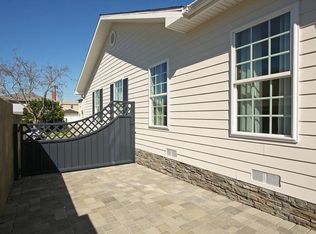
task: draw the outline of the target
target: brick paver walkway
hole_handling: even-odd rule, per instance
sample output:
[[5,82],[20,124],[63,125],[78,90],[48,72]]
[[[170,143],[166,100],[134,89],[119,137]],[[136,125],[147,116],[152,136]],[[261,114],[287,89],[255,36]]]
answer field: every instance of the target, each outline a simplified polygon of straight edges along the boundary
[[6,208],[5,215],[0,218],[0,233],[107,233],[199,233],[239,233],[243,234],[252,233],[316,233],[305,228],[244,205],[217,194],[135,164],[118,166],[60,174],[51,174],[25,178],[15,183],[13,190]]

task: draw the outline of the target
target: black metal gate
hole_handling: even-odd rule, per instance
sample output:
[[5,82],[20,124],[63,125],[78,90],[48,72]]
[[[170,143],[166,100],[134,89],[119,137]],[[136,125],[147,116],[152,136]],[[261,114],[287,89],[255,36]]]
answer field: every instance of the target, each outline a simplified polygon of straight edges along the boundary
[[133,102],[111,102],[99,112],[87,118],[78,121],[66,123],[52,123],[54,124],[43,123],[34,125],[30,124],[23,124],[20,126],[21,136],[21,174],[24,176],[55,172],[61,172],[92,168],[135,162],[135,106]]

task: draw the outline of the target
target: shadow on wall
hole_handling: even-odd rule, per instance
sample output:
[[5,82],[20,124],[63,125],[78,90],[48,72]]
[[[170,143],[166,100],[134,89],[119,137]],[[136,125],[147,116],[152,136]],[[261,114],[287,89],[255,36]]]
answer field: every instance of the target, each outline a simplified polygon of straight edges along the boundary
[[[177,79],[175,75],[176,71],[183,68],[212,58],[210,65],[225,63],[226,67],[225,72],[229,72],[229,59],[231,31],[236,29],[248,23],[258,19],[258,8],[262,10],[262,17],[271,13],[271,3],[277,4],[271,0],[257,2],[255,5],[252,0],[247,0],[240,3],[236,6],[225,12],[225,18],[222,13],[211,20],[202,24],[186,34],[176,32],[165,28],[164,23],[118,23],[112,25],[112,29],[116,31],[117,35],[116,43],[114,47],[106,46],[110,43],[105,41],[105,52],[125,62],[141,69],[147,71],[150,66],[168,58],[170,59],[170,77]],[[309,12],[300,15],[301,28],[315,23],[315,10],[308,10],[315,3],[311,0],[301,1],[301,12]],[[110,77],[122,72],[127,71],[123,75],[129,75],[130,70],[114,59],[110,59],[106,69],[100,69],[100,76],[108,75]],[[287,7],[290,3],[278,1],[279,9]],[[96,64],[97,69],[100,64]],[[206,64],[201,67],[206,67]]]
[[[226,41],[222,41],[221,35],[212,35],[210,31],[200,27],[197,28],[193,31],[185,34],[176,32],[166,29],[163,24],[133,24],[114,24],[113,29],[117,31],[117,40],[116,45],[112,48],[107,48],[105,52],[123,61],[141,69],[147,71],[149,67],[166,59],[170,59],[170,69],[169,73],[170,77],[174,76],[177,70],[200,62],[226,54],[229,50],[229,39]],[[211,42],[212,46],[205,46]],[[121,71],[119,67],[117,72]]]
[[[106,46],[110,43],[105,41],[105,47],[95,67],[93,78],[98,73],[98,69],[105,54],[109,54],[118,59],[145,71],[151,66],[169,58],[170,65],[169,68],[169,77],[173,78],[177,70],[206,60],[212,58],[221,56],[230,50],[229,39],[223,41],[223,34],[215,34],[207,27],[203,27],[204,24],[198,27],[191,32],[185,34],[166,29],[163,23],[142,23],[122,24],[113,24],[112,29],[116,31],[117,37],[115,47]],[[102,69],[99,70],[101,76],[113,77],[124,70],[127,72],[122,74],[127,76],[135,70],[131,71],[130,68],[126,68],[123,63],[119,63],[114,59],[110,59],[106,71]],[[91,78],[88,87],[91,86],[92,80]],[[229,67],[227,62],[227,72]],[[230,25],[225,27],[231,27]]]
[[[69,191],[61,174],[59,172],[54,174],[50,174],[30,177],[26,177],[20,180],[15,182],[14,187],[9,198],[5,211],[2,217],[0,217],[0,233],[53,233],[57,232],[62,233],[97,233],[88,215],[86,214],[78,214],[71,195],[71,191]],[[82,205],[82,201],[76,200],[78,205]]]
[[[235,7],[224,13],[232,17],[225,17],[221,14],[206,22],[198,26],[192,30],[186,33],[181,33],[166,29],[164,23],[149,23],[145,24],[137,23],[118,23],[112,25],[112,30],[115,30],[117,35],[116,43],[114,47],[106,46],[104,51],[116,58],[141,69],[147,71],[149,67],[162,61],[168,58],[170,61],[169,77],[177,79],[176,72],[183,68],[198,64],[207,60],[212,60],[211,62],[188,69],[188,73],[209,66],[223,64],[227,65],[223,73],[229,71],[229,60],[231,31],[236,27],[240,27],[239,20],[240,16],[235,13]],[[112,69],[106,69],[116,75],[113,70],[117,68],[117,72],[121,72],[123,68],[116,60],[112,59],[109,65]],[[253,2],[248,0],[241,4],[246,5]],[[105,70],[103,68],[102,76]],[[109,44],[108,40],[105,45]],[[124,69],[128,72],[128,69]]]

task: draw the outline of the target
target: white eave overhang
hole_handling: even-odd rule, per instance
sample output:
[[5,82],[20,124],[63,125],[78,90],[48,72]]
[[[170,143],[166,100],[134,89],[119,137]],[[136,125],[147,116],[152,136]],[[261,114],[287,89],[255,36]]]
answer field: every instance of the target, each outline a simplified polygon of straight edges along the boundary
[[168,25],[169,29],[185,33],[193,29],[199,25],[207,21],[225,11],[244,0],[196,0],[182,9],[182,17]]
[[85,95],[90,80],[95,72],[95,68],[99,61],[101,53],[105,48],[105,42],[113,23],[122,23],[126,22],[133,23],[155,23],[160,22],[165,24],[165,27],[171,30],[182,33],[186,33],[201,24],[221,13],[227,10],[243,0],[196,0],[189,5],[183,8],[176,8],[159,11],[155,10],[151,11],[136,12],[116,14],[102,15],[100,17],[91,43],[84,63],[76,89],[76,94]]

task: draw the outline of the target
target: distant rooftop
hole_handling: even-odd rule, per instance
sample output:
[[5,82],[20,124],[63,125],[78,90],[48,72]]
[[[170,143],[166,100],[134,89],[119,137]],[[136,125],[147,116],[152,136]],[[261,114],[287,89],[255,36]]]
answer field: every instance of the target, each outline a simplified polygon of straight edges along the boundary
[[181,9],[184,7],[182,6],[170,6],[172,7],[156,8],[150,9],[146,9],[130,11],[117,12],[107,13],[100,14],[101,16],[106,15],[124,14],[131,13],[137,13],[146,12],[163,11],[170,10]]
[[71,109],[68,109],[64,110],[64,113],[69,114],[78,114],[79,112],[75,110]]
[[62,100],[64,101],[60,101],[60,103],[66,105],[71,105],[69,104],[73,105],[78,104],[78,101],[77,100],[73,101],[75,100]]
[[[24,101],[24,97],[22,93],[22,92],[18,93],[16,95],[12,95],[12,97],[10,96],[4,95],[6,96],[0,96],[3,99],[7,101],[14,102],[22,102]],[[41,96],[39,96],[33,92],[28,95],[26,93],[26,95],[29,101],[30,100],[35,100],[41,98]]]

